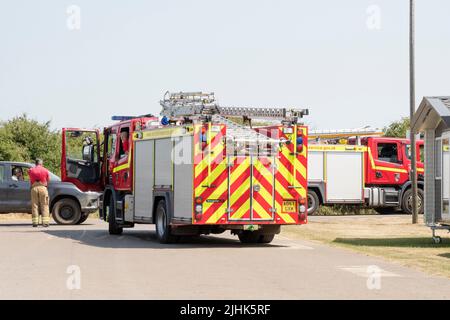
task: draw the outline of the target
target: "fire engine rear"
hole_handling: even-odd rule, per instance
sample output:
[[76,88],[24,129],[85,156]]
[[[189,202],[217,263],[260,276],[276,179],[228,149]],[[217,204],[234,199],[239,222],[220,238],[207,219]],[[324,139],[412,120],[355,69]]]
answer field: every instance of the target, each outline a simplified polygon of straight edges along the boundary
[[[307,128],[298,122],[308,110],[277,108],[259,108],[219,107],[212,93],[189,93],[167,93],[161,103],[163,108],[160,119],[151,115],[133,118],[115,118],[122,121],[104,129],[102,149],[92,138],[99,140],[99,132],[79,129],[64,129],[64,146],[74,137],[83,140],[79,143],[83,149],[83,159],[73,159],[63,150],[63,179],[76,183],[81,189],[103,191],[100,206],[100,217],[109,223],[109,233],[121,234],[124,228],[133,227],[135,223],[155,224],[158,240],[164,243],[176,241],[178,237],[212,233],[217,234],[230,229],[244,243],[270,243],[282,225],[307,223]],[[251,129],[251,118],[281,120],[280,124]],[[233,122],[228,117],[240,117],[249,122],[250,127]],[[90,139],[83,138],[83,134],[90,134]]]

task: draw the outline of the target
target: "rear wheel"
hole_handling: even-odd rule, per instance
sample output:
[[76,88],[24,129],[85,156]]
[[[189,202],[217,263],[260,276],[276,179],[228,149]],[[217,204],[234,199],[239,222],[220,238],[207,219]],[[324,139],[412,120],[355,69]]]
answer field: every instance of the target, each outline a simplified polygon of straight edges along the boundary
[[274,238],[275,234],[262,234],[258,232],[246,231],[244,231],[240,233],[239,232],[238,237],[241,242],[246,244],[251,243],[271,243]]
[[123,228],[118,225],[116,219],[116,213],[114,199],[111,195],[110,200],[108,205],[106,208],[106,213],[109,226],[109,233],[112,235],[118,235],[122,234],[123,230]]
[[178,237],[171,235],[171,229],[167,212],[165,203],[164,199],[158,202],[155,216],[156,220],[156,231],[157,237],[160,243],[171,243],[176,241]]
[[307,211],[308,215],[314,215],[318,211],[319,205],[319,199],[317,193],[313,190],[308,190],[307,199],[308,208]]
[[275,234],[264,234],[266,235],[261,235],[258,242],[261,243],[271,243],[273,240],[275,236]]
[[67,198],[65,198],[58,201],[53,207],[52,212],[52,216],[54,220],[55,220],[57,224],[66,225],[72,225],[76,224],[81,219],[82,215],[80,207],[77,201]]
[[[412,214],[412,200],[413,198],[412,193],[412,189],[409,189],[404,193],[402,201],[402,209],[405,213],[410,214]],[[418,192],[417,206],[418,212],[419,214],[423,214],[424,210],[424,205],[423,207],[424,201],[424,191],[418,188],[417,192]]]

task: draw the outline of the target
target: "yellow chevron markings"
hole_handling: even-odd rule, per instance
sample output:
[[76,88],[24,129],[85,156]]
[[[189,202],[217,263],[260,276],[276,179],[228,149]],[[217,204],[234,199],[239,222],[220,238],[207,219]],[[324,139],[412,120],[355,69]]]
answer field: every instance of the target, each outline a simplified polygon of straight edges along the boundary
[[244,192],[248,192],[250,194],[249,190],[250,188],[250,179],[249,177],[231,194],[230,203],[230,207],[232,207],[237,201],[244,193]]
[[208,224],[215,224],[220,218],[227,208],[227,201],[224,201],[221,206],[210,216],[206,222]]
[[[273,180],[273,177],[272,172],[269,171],[262,163],[258,161],[255,165],[256,168],[259,172],[269,183],[272,187]],[[267,203],[272,207],[273,201],[272,192],[268,190],[261,184],[260,192],[259,190],[258,192]],[[254,175],[253,180],[253,184],[260,184],[260,183]]]
[[237,210],[236,211],[231,217],[231,219],[239,219],[249,210],[250,206],[250,199],[247,199],[245,203]]
[[[305,178],[306,178],[306,169],[304,165],[299,161],[297,157],[295,157],[295,166],[298,172]],[[293,156],[292,156],[287,148],[283,147],[282,149],[282,153],[289,162],[292,163],[292,160],[291,160]]]
[[[289,182],[293,181],[292,180],[292,175],[280,160],[278,160],[278,166],[277,164],[278,172],[282,174],[285,179]],[[297,191],[302,197],[306,197],[306,192],[305,188],[301,187],[303,188],[296,188]],[[288,192],[286,195],[282,194],[282,196],[290,196],[290,194]],[[294,184],[297,185],[297,184],[298,183]]]
[[[290,215],[286,213],[282,213],[282,209],[281,204],[276,201],[275,202],[275,207],[278,215],[287,223],[294,223],[295,221]],[[292,198],[291,194],[289,193],[279,181],[275,180],[275,187],[276,191],[280,194],[282,198],[286,198],[288,199]],[[270,174],[271,176],[271,173],[266,167],[262,166],[260,171],[264,176]],[[267,197],[267,195],[263,198],[270,197],[271,200],[272,199],[270,193]],[[278,165],[278,168],[280,168],[280,165]],[[261,188],[262,191],[265,188]],[[271,203],[273,202],[268,202]]]
[[211,153],[210,154],[206,154],[202,159],[196,166],[197,169],[195,174],[195,178],[197,178],[200,173],[208,166],[208,163],[213,162],[217,156],[223,152],[224,147],[223,143],[219,142],[213,149]]
[[[247,158],[241,163],[231,175],[230,180],[230,186],[241,176],[243,172],[249,168],[249,159]],[[246,189],[248,190],[250,183],[250,178],[247,178],[245,182],[241,184],[235,192],[231,195],[230,204],[233,205]],[[208,219],[206,223],[217,223],[217,222],[223,214],[227,207],[227,201],[225,201]],[[227,179],[224,179],[217,189],[208,197],[211,199],[218,199],[227,189]],[[205,203],[204,210],[205,211],[214,203]],[[234,161],[235,158],[231,158],[230,161]]]
[[[212,184],[219,176],[219,175],[223,173],[223,171],[227,169],[226,160],[225,158],[212,172],[210,176],[210,180]],[[208,180],[207,176],[195,189],[195,193],[197,197],[202,195],[201,194],[207,189],[206,187]],[[224,180],[226,181],[226,177]]]
[[252,203],[253,210],[255,210],[262,220],[263,219],[272,219],[271,213],[270,215],[263,207],[262,207],[258,201],[254,200]]

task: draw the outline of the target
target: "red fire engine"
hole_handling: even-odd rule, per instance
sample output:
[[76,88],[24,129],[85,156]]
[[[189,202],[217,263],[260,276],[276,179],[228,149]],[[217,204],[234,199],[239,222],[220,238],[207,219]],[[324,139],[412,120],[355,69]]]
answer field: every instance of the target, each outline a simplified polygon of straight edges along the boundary
[[[393,213],[400,210],[406,213],[412,213],[412,196],[411,183],[409,174],[411,165],[409,140],[370,135],[370,132],[363,130],[358,133],[352,132],[344,133],[340,131],[312,132],[309,139],[320,139],[321,143],[309,143],[308,215],[314,214],[320,205],[347,204],[355,204],[373,208],[381,214]],[[423,212],[424,195],[423,191],[424,179],[423,149],[424,145],[423,140],[417,142],[417,149],[418,198],[419,213]],[[336,143],[342,138],[348,143],[342,144]],[[358,138],[348,138],[357,134]]]
[[[116,118],[119,122],[103,130],[103,143],[100,145],[100,131],[72,128],[63,130],[62,179],[74,183],[82,190],[94,190],[102,192],[100,199],[100,217],[109,223],[109,233],[121,234],[124,228],[133,227],[135,223],[145,223],[156,224],[157,237],[162,242],[174,242],[178,236],[218,233],[230,230],[244,243],[269,243],[280,230],[281,225],[307,223],[307,128],[298,122],[308,110],[277,108],[256,108],[222,107],[215,102],[214,94],[194,92],[190,93],[166,93],[162,102],[162,119],[150,115],[126,118]],[[280,125],[254,130],[247,126],[237,124],[225,117],[235,117],[281,120]],[[74,147],[83,149],[83,159],[72,158],[69,148]]]

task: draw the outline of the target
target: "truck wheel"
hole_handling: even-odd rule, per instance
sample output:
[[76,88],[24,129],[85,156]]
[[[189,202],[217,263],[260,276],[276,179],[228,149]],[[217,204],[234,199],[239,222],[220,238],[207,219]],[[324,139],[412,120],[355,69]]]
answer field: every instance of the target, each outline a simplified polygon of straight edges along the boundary
[[[405,213],[410,214],[412,214],[412,189],[408,189],[404,194],[402,200],[402,209]],[[424,205],[423,207],[424,201],[424,191],[418,188],[418,200],[417,204],[418,208],[418,212],[419,214],[423,214],[424,210]]]
[[263,234],[265,235],[261,235],[258,242],[261,243],[271,243],[273,240],[275,236],[275,234]]
[[106,208],[106,213],[108,221],[109,227],[109,234],[114,235],[118,235],[122,234],[123,230],[123,228],[118,225],[116,221],[115,212],[116,214],[114,199],[112,195],[110,198],[109,204]]
[[317,193],[313,190],[308,190],[307,199],[307,203],[308,207],[307,211],[308,215],[315,215],[319,207],[319,199]]
[[245,244],[252,243],[271,243],[274,238],[275,234],[262,234],[256,231],[247,231],[247,230],[238,234],[238,237],[242,244],[243,243],[247,243]]
[[67,198],[63,198],[55,203],[52,210],[52,216],[56,223],[62,225],[74,225],[81,219],[82,215],[80,207],[77,201]]
[[156,222],[156,231],[157,237],[160,243],[172,243],[176,241],[178,237],[171,235],[171,229],[167,212],[165,202],[164,200],[159,201],[157,206],[155,218]]
[[81,224],[87,220],[89,216],[89,214],[85,213],[83,213],[80,219],[77,223],[77,224]]
[[255,232],[249,231],[246,230],[238,234],[238,237],[241,243],[246,243],[244,244],[253,243],[257,243],[259,239],[259,234]]

